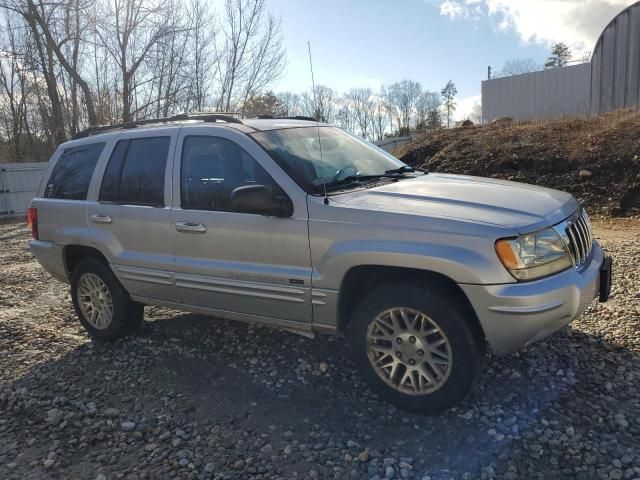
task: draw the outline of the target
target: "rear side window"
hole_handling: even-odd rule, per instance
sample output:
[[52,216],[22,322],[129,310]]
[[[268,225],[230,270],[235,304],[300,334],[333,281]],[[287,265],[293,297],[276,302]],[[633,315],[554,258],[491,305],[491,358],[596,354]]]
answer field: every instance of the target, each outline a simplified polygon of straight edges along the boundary
[[61,155],[55,165],[45,189],[44,198],[82,200],[86,200],[87,193],[93,172],[100,155],[105,145],[104,141],[103,143],[88,144],[64,149]]
[[119,141],[113,151],[104,175],[99,196],[99,201],[126,204],[155,206],[164,207],[164,190],[166,165],[170,141],[170,137],[152,137]]

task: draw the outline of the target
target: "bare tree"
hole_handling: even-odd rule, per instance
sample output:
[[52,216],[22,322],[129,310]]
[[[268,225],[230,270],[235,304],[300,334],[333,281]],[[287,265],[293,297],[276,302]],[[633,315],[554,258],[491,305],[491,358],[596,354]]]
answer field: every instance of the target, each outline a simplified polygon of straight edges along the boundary
[[285,64],[285,56],[280,28],[280,21],[275,19],[270,13],[266,12],[264,0],[225,0],[225,14],[222,28],[224,39],[217,51],[219,60],[217,72],[221,89],[215,106],[220,110],[228,111],[261,89],[269,85],[282,74]]
[[420,83],[412,80],[405,79],[389,86],[387,90],[387,97],[392,117],[396,120],[398,127],[398,135],[408,135],[410,130],[412,116],[417,102],[421,94],[422,88]]
[[2,125],[7,140],[13,147],[13,159],[21,162],[23,153],[21,146],[21,139],[26,118],[26,94],[25,90],[26,78],[26,73],[18,56],[17,33],[8,14],[6,18],[5,30],[7,38],[7,44],[2,46],[0,53],[0,95],[5,98],[0,104],[0,114],[2,118]]
[[356,89],[351,89],[347,96],[351,104],[359,131],[362,137],[366,139],[370,136],[370,131],[372,127],[373,113],[372,90],[369,88],[354,88]]
[[[170,0],[167,10],[169,14],[167,34],[160,38],[151,50],[149,58],[146,62],[151,70],[149,73],[152,80],[151,85],[154,101],[152,112],[156,117],[166,117],[184,103],[189,87],[189,79],[186,74],[190,60],[185,54],[191,30],[191,25],[187,23],[190,19],[186,16],[184,11],[178,8],[177,0]],[[138,116],[146,116],[151,112],[145,111],[146,104],[142,103],[136,112]]]
[[189,13],[190,19],[189,23],[191,32],[188,36],[187,48],[192,60],[189,73],[190,83],[186,110],[191,110],[191,106],[196,111],[204,111],[210,93],[212,82],[212,73],[218,61],[215,47],[216,33],[214,14],[206,0],[191,0]]
[[373,115],[372,122],[373,134],[377,142],[383,139],[388,123],[388,115],[387,113],[388,109],[385,98],[381,94],[374,97],[373,102]]
[[316,86],[315,105],[315,111],[313,116],[321,121],[332,123],[334,120],[337,94],[332,88],[320,85]]
[[523,58],[521,59],[514,59],[506,61],[501,71],[497,76],[501,76],[504,77],[518,75],[538,71],[542,69],[542,68],[534,59],[530,58]]
[[347,131],[354,133],[356,130],[356,126],[357,122],[354,107],[352,102],[348,95],[344,95],[336,100],[336,109],[335,120],[338,126],[339,126]]
[[[0,0],[3,23],[11,15],[11,26],[0,30],[0,132],[0,143],[8,141],[13,157],[24,156],[25,139],[36,150],[47,153],[85,126],[133,120],[150,116],[165,116],[184,110],[234,109],[253,103],[267,92],[274,81],[282,74],[286,61],[283,48],[280,22],[267,11],[264,0],[226,0],[220,15],[216,14],[209,0]],[[325,92],[320,92],[322,111],[331,114],[331,102],[325,101]],[[300,114],[300,106],[291,104],[287,109]]]
[[283,38],[281,32],[280,21],[275,19],[272,15],[268,15],[263,30],[261,37],[257,42],[256,47],[251,53],[246,71],[243,88],[244,93],[243,98],[243,104],[249,98],[262,91],[279,78],[284,69],[286,59],[282,43]]
[[[21,14],[30,28],[41,59],[42,72],[48,85],[48,92],[52,104],[53,116],[56,122],[60,122],[60,128],[64,129],[64,121],[54,72],[55,66],[54,56],[59,64],[78,86],[82,90],[88,119],[90,125],[96,124],[96,117],[92,94],[89,84],[78,69],[77,60],[78,47],[80,40],[80,14],[90,7],[93,2],[82,2],[75,0],[61,1],[57,3],[40,0],[14,0],[10,7]],[[63,47],[69,42],[73,42],[76,47],[70,49],[71,58],[64,54]],[[64,131],[57,130],[57,139],[67,137]]]
[[439,114],[442,103],[439,94],[435,92],[423,91],[416,103],[416,129],[422,131],[430,129],[430,120],[433,120],[434,116]]
[[315,92],[305,92],[300,96],[303,115],[309,116],[323,122],[332,123],[335,117],[337,96],[335,91],[328,87],[321,85],[316,85]]
[[290,92],[282,92],[277,95],[285,109],[285,116],[294,116],[302,114],[301,101],[300,95]]
[[[174,26],[171,22],[171,0],[161,0],[152,2],[143,0],[113,0],[102,4],[102,9],[95,18],[94,26],[101,43],[109,53],[119,69],[120,77],[120,99],[122,106],[122,122],[130,122],[133,118],[133,106],[136,87],[142,84],[143,80],[138,79],[136,84],[136,75],[143,64],[149,57],[153,47],[164,38],[175,31]],[[144,110],[151,101],[147,101],[142,105],[138,105],[135,110],[139,111]]]

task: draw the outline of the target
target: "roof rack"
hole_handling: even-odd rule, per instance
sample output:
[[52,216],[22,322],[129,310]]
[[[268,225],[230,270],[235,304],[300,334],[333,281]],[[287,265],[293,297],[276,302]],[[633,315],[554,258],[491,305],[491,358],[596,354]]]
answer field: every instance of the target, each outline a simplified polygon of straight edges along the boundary
[[189,120],[199,120],[205,122],[212,122],[223,121],[229,123],[242,124],[242,121],[232,115],[235,113],[219,113],[198,112],[189,114],[178,114],[170,117],[154,118],[139,120],[112,125],[96,126],[88,128],[78,133],[71,138],[75,140],[111,130],[122,129],[133,129],[145,125],[152,124],[178,122]]
[[318,122],[318,120],[314,118],[306,116],[276,116],[265,114],[259,114],[252,116],[252,118],[259,119],[271,119],[282,120],[280,119],[289,120],[300,120]]

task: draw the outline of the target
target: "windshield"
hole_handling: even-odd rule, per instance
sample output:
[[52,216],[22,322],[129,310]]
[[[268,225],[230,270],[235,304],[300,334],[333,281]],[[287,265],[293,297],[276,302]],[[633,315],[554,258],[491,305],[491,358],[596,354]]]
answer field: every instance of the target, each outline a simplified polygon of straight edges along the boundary
[[297,183],[311,193],[321,193],[324,185],[331,186],[339,184],[344,186],[346,181],[370,177],[382,177],[390,171],[405,168],[410,169],[405,164],[383,150],[357,138],[337,128],[324,126],[318,126],[265,131],[252,134],[252,136],[281,166]]

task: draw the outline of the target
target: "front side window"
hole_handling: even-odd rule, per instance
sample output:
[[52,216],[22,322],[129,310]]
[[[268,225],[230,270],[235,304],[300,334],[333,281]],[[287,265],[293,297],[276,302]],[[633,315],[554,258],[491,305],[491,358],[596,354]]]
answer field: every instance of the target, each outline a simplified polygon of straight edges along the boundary
[[182,153],[181,176],[181,209],[231,211],[230,202],[231,192],[238,187],[248,185],[263,185],[275,196],[285,194],[270,176],[251,155],[235,143],[224,138],[208,136],[189,136],[184,139]]
[[55,165],[45,189],[44,198],[82,200],[86,200],[89,185],[97,162],[104,148],[105,143],[100,143],[89,144],[68,148],[64,150]]
[[335,127],[319,127],[313,126],[272,130],[256,132],[251,135],[297,183],[310,193],[320,193],[325,186],[344,185],[344,180],[357,177],[363,178],[386,175],[391,171],[402,169],[412,170],[402,162],[386,152]]
[[170,141],[170,137],[150,137],[144,138],[119,141],[114,149],[106,169],[103,179],[99,197],[99,201],[125,204],[164,207],[164,196],[165,174]]

